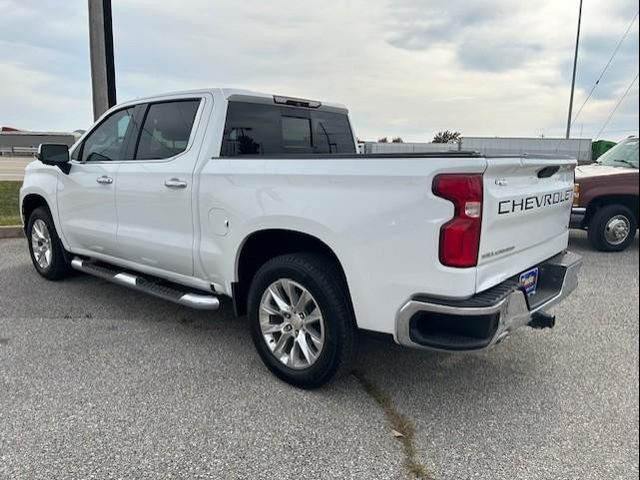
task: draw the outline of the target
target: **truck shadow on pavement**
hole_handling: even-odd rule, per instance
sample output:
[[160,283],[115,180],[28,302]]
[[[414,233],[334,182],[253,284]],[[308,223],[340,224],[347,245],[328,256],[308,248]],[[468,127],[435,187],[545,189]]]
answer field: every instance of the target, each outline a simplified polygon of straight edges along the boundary
[[[221,348],[215,334],[221,330],[233,330],[243,337],[246,354],[253,358],[257,358],[252,345],[246,316],[238,318],[233,317],[231,301],[223,297],[220,310],[215,312],[195,310],[136,292],[91,276],[79,274],[63,281],[51,282],[40,278],[30,264],[25,263],[4,269],[6,279],[13,279],[4,286],[0,303],[4,316],[16,318],[71,319],[81,320],[85,319],[104,320],[114,329],[125,329],[131,321],[139,328],[142,323],[181,329],[183,335],[201,336],[205,332],[211,332],[209,340],[214,348]],[[372,381],[393,380],[392,384],[417,386],[426,383],[439,390],[445,389],[453,377],[459,380],[462,375],[472,382],[480,376],[485,387],[489,386],[487,376],[493,373],[502,376],[535,368],[528,359],[527,342],[522,343],[519,347],[518,361],[502,365],[493,352],[467,355],[438,353],[409,349],[396,345],[390,337],[384,340],[364,334],[360,336],[359,352],[355,367],[367,375]],[[242,352],[235,352],[238,360],[242,361]],[[502,349],[504,345],[499,345],[495,351]]]
[[[227,350],[229,335],[234,336],[233,354],[237,361],[260,365],[265,375],[271,375],[262,365],[252,344],[246,317],[234,318],[230,301],[224,298],[218,312],[198,311],[136,292],[87,275],[78,275],[60,282],[49,282],[39,277],[28,262],[4,269],[6,282],[0,302],[4,317],[27,318],[93,320],[115,330],[139,329],[145,324],[158,326],[170,336],[174,330],[184,337],[193,337],[210,344],[212,350]],[[509,339],[491,351],[479,354],[448,354],[409,349],[396,345],[389,336],[389,341],[361,334],[358,356],[355,367],[371,381],[388,391],[421,392],[430,397],[435,391],[442,399],[450,392],[459,395],[504,390],[518,389],[519,379],[535,377],[541,358],[536,350],[540,348],[541,337],[534,342],[523,340],[528,335],[545,335],[539,332],[518,333],[514,339]]]

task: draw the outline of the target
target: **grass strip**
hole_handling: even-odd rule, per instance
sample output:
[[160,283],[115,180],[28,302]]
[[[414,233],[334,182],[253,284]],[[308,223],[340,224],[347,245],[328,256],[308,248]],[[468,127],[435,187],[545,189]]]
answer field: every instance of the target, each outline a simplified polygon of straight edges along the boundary
[[21,225],[21,220],[19,212],[19,190],[22,184],[20,181],[0,181],[0,226]]

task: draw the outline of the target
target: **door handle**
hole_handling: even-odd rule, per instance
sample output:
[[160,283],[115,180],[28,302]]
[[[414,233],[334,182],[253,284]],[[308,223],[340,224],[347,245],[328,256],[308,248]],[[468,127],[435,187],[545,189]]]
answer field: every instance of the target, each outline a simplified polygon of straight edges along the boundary
[[108,185],[113,183],[113,179],[110,177],[104,175],[102,176],[97,178],[96,181],[97,183],[102,184]]
[[165,181],[164,184],[166,187],[171,188],[178,189],[182,189],[187,187],[187,182],[183,180],[176,178],[172,178]]

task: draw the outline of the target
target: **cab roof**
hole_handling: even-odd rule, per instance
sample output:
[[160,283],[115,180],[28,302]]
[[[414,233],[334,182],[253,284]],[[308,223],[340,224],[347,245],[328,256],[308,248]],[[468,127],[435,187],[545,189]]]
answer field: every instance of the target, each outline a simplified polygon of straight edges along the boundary
[[135,103],[143,101],[150,101],[158,99],[164,99],[172,96],[209,93],[215,96],[220,94],[228,101],[240,101],[252,103],[273,104],[278,104],[286,106],[293,106],[336,111],[347,113],[348,110],[346,106],[342,104],[281,95],[253,91],[244,89],[226,88],[208,88],[204,89],[199,89],[170,92],[133,100],[124,103]]

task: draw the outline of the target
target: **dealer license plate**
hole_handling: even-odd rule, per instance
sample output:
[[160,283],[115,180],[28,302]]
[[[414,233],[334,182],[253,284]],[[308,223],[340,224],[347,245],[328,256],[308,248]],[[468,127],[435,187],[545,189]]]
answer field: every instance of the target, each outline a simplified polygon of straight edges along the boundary
[[535,294],[537,287],[539,271],[538,266],[520,274],[519,278],[519,282],[520,286],[524,289],[525,293],[529,296]]

